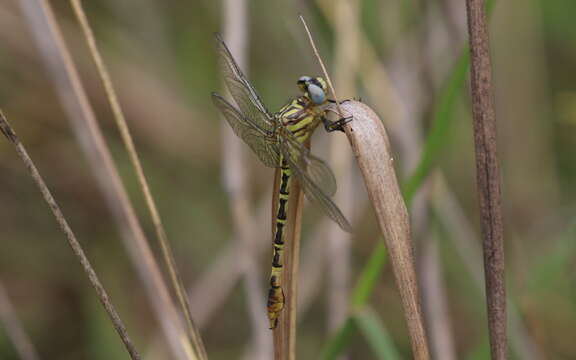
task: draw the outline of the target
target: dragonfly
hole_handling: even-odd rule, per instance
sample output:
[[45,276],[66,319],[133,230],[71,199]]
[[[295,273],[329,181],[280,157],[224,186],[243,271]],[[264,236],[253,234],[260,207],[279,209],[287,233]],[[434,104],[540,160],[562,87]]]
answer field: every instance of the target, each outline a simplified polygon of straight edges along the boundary
[[343,124],[352,119],[347,117],[331,122],[327,117],[327,106],[334,101],[327,98],[327,83],[322,77],[301,76],[296,82],[302,94],[292,99],[276,113],[269,112],[255,89],[242,72],[222,38],[217,34],[215,35],[220,65],[225,84],[237,106],[237,108],[217,93],[212,93],[212,100],[227,121],[234,133],[246,143],[265,166],[280,169],[280,183],[277,195],[278,199],[273,232],[273,255],[267,306],[270,329],[276,328],[279,317],[285,305],[285,297],[281,281],[283,269],[283,254],[285,229],[287,221],[289,195],[292,177],[299,182],[306,196],[311,202],[319,204],[320,208],[345,231],[351,232],[351,225],[331,199],[336,191],[336,181],[333,173],[323,161],[311,154],[305,144],[321,121],[328,132],[342,129]]

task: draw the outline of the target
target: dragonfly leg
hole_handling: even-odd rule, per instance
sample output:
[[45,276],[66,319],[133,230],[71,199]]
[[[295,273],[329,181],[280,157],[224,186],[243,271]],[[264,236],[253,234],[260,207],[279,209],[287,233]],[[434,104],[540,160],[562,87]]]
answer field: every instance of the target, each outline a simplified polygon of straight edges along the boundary
[[343,117],[338,120],[334,121],[329,120],[324,116],[323,115],[322,120],[324,127],[327,132],[340,131],[344,132],[343,127],[343,125],[353,120],[353,116]]
[[[322,120],[324,127],[327,132],[340,131],[344,132],[343,125],[353,120],[353,116],[342,117],[338,120],[334,121],[327,120],[326,116],[322,116]],[[352,100],[346,99],[347,100],[340,101],[339,104],[343,104]],[[332,109],[327,109],[327,111],[330,111],[340,115],[340,114]],[[336,103],[336,101],[332,99],[326,100],[331,103]]]

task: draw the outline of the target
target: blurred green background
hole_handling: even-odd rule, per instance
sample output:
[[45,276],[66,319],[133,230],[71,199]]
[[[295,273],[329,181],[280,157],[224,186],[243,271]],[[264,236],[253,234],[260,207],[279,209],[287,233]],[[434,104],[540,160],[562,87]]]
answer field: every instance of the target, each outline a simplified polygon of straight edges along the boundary
[[[255,329],[250,319],[247,289],[241,277],[206,278],[221,261],[228,272],[238,274],[238,251],[227,257],[235,240],[229,201],[222,177],[223,124],[210,99],[210,92],[222,89],[212,33],[225,31],[224,6],[220,1],[124,1],[104,0],[87,2],[84,6],[119,96],[186,284],[191,288],[191,306],[199,321],[210,359],[256,358],[244,354],[255,346],[258,332],[269,342],[269,332]],[[490,23],[503,191],[512,359],[576,359],[576,299],[576,186],[576,29],[574,22],[576,3],[572,0],[497,1]],[[464,3],[456,0],[362,1],[308,1],[276,2],[257,0],[246,3],[247,73],[270,110],[275,110],[297,93],[296,80],[300,75],[320,73],[297,14],[306,16],[342,98],[359,98],[378,112],[389,130],[400,180],[408,179],[422,155],[422,143],[433,126],[449,76],[467,41]],[[170,358],[142,285],[120,239],[120,234],[71,126],[19,4],[18,0],[0,3],[0,105],[42,173],[119,310],[138,349],[149,358]],[[11,146],[2,139],[0,146],[0,280],[41,359],[112,359],[128,358],[63,236]],[[427,296],[443,298],[449,326],[440,332],[451,342],[441,350],[457,359],[488,359],[485,307],[478,276],[481,254],[473,247],[480,242],[469,96],[466,85],[449,108],[451,119],[437,140],[432,173],[413,207],[415,248],[423,281],[442,295],[423,295],[430,330],[434,328],[438,308],[427,307]],[[317,235],[330,238],[331,231],[314,231],[323,224],[315,209],[306,209],[303,239],[302,267],[311,265],[301,286],[311,290],[300,318],[298,349],[302,359],[317,359],[330,338],[334,324],[330,275],[342,266],[323,243],[315,247]],[[51,2],[98,119],[149,238],[155,239],[146,208],[82,34],[67,0]],[[338,202],[354,224],[346,265],[349,290],[381,237],[355,167],[351,167],[354,204]],[[264,301],[269,260],[269,195],[274,172],[260,165],[255,157],[247,154],[251,213],[261,225],[257,266]],[[400,358],[410,358],[410,344],[390,266],[386,265],[370,302],[390,337]],[[351,360],[379,358],[371,342],[356,330],[345,352]],[[0,359],[18,359],[12,344],[0,326]],[[314,140],[314,152],[331,159],[327,136],[320,129]],[[345,56],[338,51],[355,52],[355,66],[347,70]],[[441,280],[428,280],[434,268]],[[439,263],[430,267],[430,254]],[[355,34],[347,44],[347,30]],[[348,6],[355,11],[337,13]]]

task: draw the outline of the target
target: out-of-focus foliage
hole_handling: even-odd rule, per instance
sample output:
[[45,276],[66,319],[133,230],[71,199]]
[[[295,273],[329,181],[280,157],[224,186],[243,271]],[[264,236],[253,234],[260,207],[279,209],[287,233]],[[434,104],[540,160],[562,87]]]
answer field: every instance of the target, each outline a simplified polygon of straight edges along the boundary
[[[504,200],[509,294],[523,321],[523,329],[548,359],[576,359],[573,335],[576,324],[575,234],[576,182],[576,51],[575,2],[571,0],[512,0],[496,4],[491,31]],[[193,286],[231,244],[233,235],[227,195],[221,181],[221,121],[210,100],[210,92],[221,88],[212,33],[223,30],[220,1],[124,1],[104,0],[84,3],[105,60],[109,66],[186,283]],[[164,350],[155,319],[124,248],[117,228],[70,126],[16,1],[0,3],[0,105],[36,162],[111,295],[141,352],[159,354]],[[117,359],[126,355],[49,212],[8,142],[0,140],[0,278],[42,359]],[[465,14],[461,1],[366,1],[360,1],[362,36],[371,41],[402,99],[413,127],[390,133],[399,164],[410,160],[397,136],[406,130],[426,137],[440,88],[463,47]],[[334,31],[317,2],[273,2],[260,0],[248,2],[249,76],[272,111],[297,93],[296,78],[320,73],[296,14],[303,13],[310,23],[327,63],[334,64]],[[439,237],[443,272],[458,358],[487,359],[485,304],[454,244],[458,240],[435,211],[428,221],[442,223],[416,235],[417,244]],[[121,173],[151,238],[153,233],[141,195],[79,28],[66,1],[51,1]],[[442,143],[442,155],[438,165],[450,190],[462,206],[461,216],[472,224],[477,236],[477,210],[469,102],[465,92],[455,110],[456,116]],[[249,314],[244,290],[240,281],[201,330],[211,359],[236,359],[251,341]],[[410,358],[409,342],[391,270],[387,266],[370,303],[403,358]],[[299,353],[306,359],[318,357],[326,338],[326,296],[319,295],[302,317]],[[365,218],[355,225],[351,279],[357,279],[380,237],[369,207],[357,211]],[[254,204],[268,204],[273,174],[250,156],[250,196]],[[376,358],[367,340],[354,330],[349,352],[354,359]],[[16,353],[0,327],[0,359],[16,359]],[[359,80],[358,96],[375,108],[384,101],[372,95]],[[268,271],[269,255],[266,251],[257,264],[265,280]],[[305,219],[304,241],[310,241],[314,221]],[[270,221],[262,223],[262,241],[269,241]],[[323,153],[324,134],[318,134],[314,152]]]

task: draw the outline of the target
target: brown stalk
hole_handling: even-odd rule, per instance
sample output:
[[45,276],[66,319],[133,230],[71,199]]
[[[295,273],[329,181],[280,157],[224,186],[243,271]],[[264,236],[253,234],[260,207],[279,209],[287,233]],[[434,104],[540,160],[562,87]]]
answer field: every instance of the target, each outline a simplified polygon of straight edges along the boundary
[[114,118],[134,169],[156,232],[157,239],[175,292],[182,312],[183,312],[189,338],[200,359],[207,359],[206,351],[198,330],[191,315],[189,301],[181,278],[178,271],[174,255],[158,210],[152,194],[123,112],[107,68],[98,49],[94,35],[83,8],[80,0],[71,0],[71,5],[82,29],[92,57],[97,69],[113,112]]
[[305,20],[301,14],[299,17],[304,27],[308,37],[314,53],[319,62],[328,85],[331,92],[334,97],[336,107],[338,111],[338,114],[342,114],[339,101],[330,77],[322,60],[317,49],[310,31]]
[[39,360],[40,358],[36,350],[16,313],[16,311],[1,281],[0,284],[0,322],[4,328],[7,336],[14,346],[16,352],[21,360]]
[[15,148],[18,155],[21,159],[29,172],[33,180],[39,189],[65,236],[74,253],[80,262],[90,282],[97,294],[98,298],[106,311],[114,327],[132,359],[140,359],[140,356],[131,341],[127,333],[126,328],[118,314],[110,299],[76,237],[65,218],[65,217],[30,157],[0,109],[0,130]]
[[353,120],[344,126],[345,131],[360,168],[368,193],[369,198],[375,210],[377,218],[391,261],[397,285],[399,289],[402,303],[411,341],[414,359],[421,360],[426,360],[430,359],[427,340],[424,328],[420,302],[419,298],[408,214],[398,183],[395,173],[387,134],[382,122],[374,112],[365,104],[355,101],[347,101],[341,105],[345,116],[353,116]]
[[99,185],[121,233],[128,253],[144,285],[155,314],[162,327],[165,336],[175,357],[182,359],[195,359],[194,351],[185,334],[181,320],[173,303],[159,267],[154,257],[119,174],[81,82],[77,71],[50,6],[46,0],[20,0],[20,4],[31,31],[35,38],[61,101],[81,146],[95,175]]
[[506,359],[507,353],[506,328],[506,308],[503,230],[501,208],[501,195],[499,171],[497,155],[496,123],[493,100],[492,77],[488,32],[486,23],[485,4],[483,0],[466,0],[471,60],[471,85],[477,179],[477,184],[483,240],[484,266],[486,286],[488,321],[491,353],[492,359],[499,360]]
[[[291,183],[288,205],[287,224],[288,222],[287,231],[285,235],[285,245],[283,253],[284,270],[282,276],[282,286],[285,297],[285,303],[284,308],[279,318],[278,326],[273,330],[274,356],[274,360],[295,360],[296,356],[296,328],[298,276],[301,224],[301,220],[303,204],[303,193],[299,183],[295,179]],[[277,168],[275,176],[275,184],[273,193],[272,220],[274,221],[276,217],[278,188],[280,184],[280,172]]]

